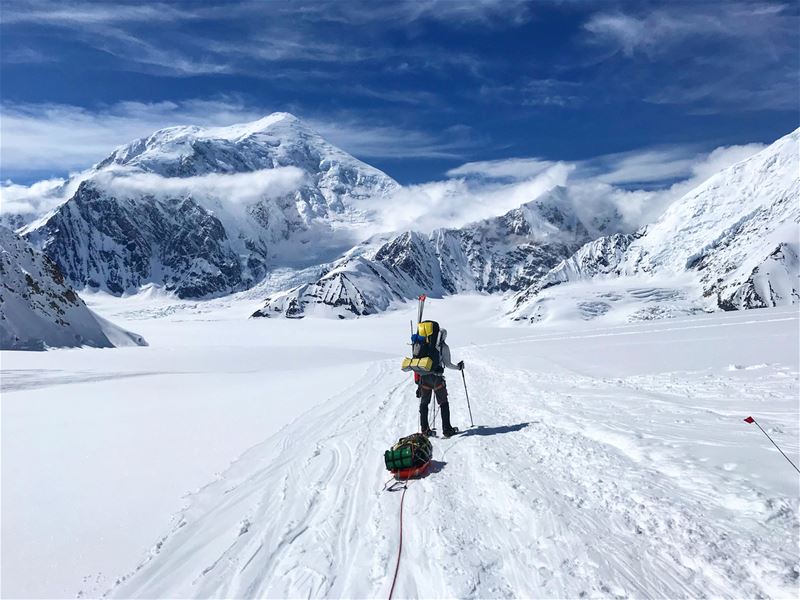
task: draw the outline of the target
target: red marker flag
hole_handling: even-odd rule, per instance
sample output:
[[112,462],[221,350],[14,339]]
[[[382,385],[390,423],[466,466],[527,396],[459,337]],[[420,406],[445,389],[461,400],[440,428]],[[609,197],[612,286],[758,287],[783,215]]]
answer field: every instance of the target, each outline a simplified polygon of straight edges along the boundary
[[793,462],[789,458],[778,445],[752,416],[748,416],[747,418],[743,419],[743,421],[749,424],[755,423],[757,426],[784,457],[793,467],[800,474],[800,468]]

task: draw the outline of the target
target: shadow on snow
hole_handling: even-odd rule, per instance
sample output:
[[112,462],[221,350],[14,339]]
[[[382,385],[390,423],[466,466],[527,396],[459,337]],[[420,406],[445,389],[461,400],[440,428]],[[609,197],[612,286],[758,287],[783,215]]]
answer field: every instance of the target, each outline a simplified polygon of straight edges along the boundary
[[528,422],[518,423],[519,424],[492,427],[480,426],[466,430],[460,437],[477,436],[489,436],[517,432],[527,427],[532,423]]

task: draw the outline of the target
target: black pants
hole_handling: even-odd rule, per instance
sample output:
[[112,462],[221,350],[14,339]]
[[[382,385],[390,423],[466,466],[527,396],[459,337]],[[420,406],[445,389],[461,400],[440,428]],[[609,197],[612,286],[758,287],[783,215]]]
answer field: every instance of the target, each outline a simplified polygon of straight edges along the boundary
[[429,429],[428,414],[430,401],[434,392],[440,408],[443,432],[451,429],[449,405],[446,384],[444,377],[436,375],[427,375],[422,377],[420,384],[420,425],[423,432]]

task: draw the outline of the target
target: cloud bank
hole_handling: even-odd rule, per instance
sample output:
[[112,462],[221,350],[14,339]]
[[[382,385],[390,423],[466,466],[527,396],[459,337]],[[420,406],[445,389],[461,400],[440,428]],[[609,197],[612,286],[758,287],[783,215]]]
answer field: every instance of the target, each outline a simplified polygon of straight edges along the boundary
[[81,182],[88,179],[115,197],[136,199],[146,195],[164,199],[190,197],[201,202],[210,201],[234,205],[248,205],[262,200],[282,197],[295,191],[304,183],[306,173],[297,167],[280,167],[244,173],[226,174],[209,174],[182,178],[161,176],[157,174],[136,172],[124,168],[110,169],[92,173],[86,172],[75,176],[69,180],[57,179],[46,180],[27,186],[7,182],[0,186],[0,215],[21,215],[27,223],[56,208],[75,194]]
[[563,163],[554,163],[533,176],[509,183],[471,177],[460,177],[403,187],[378,212],[371,233],[393,232],[411,229],[427,233],[439,227],[458,227],[470,222],[499,215],[519,206],[556,187],[567,183],[569,173],[574,166]]
[[487,179],[518,181],[536,176],[555,165],[555,162],[536,158],[511,158],[498,160],[470,162],[449,170],[446,174],[450,177],[468,177],[472,176]]
[[680,147],[653,149],[609,155],[585,161],[570,162],[545,160],[538,158],[516,158],[466,163],[447,172],[448,179],[403,187],[386,206],[382,207],[374,233],[412,229],[425,232],[442,227],[460,227],[471,222],[500,215],[560,186],[566,189],[566,196],[581,215],[605,214],[610,206],[615,207],[623,219],[623,229],[631,231],[656,220],[670,204],[721,170],[751,156],[766,147],[760,143],[736,146],[720,147],[710,152],[700,153],[693,149]]
[[57,178],[40,181],[29,186],[15,184],[9,181],[4,182],[0,187],[0,214],[11,214],[35,217],[46,213],[55,208],[66,200],[77,189],[77,185],[69,187],[66,180]]
[[297,167],[289,166],[243,173],[223,174],[213,173],[187,177],[166,177],[152,173],[131,172],[127,170],[103,170],[92,176],[93,181],[116,196],[135,199],[144,195],[166,198],[189,196],[196,198],[212,198],[235,204],[249,204],[265,199],[277,198],[293,192],[305,181],[306,173]]

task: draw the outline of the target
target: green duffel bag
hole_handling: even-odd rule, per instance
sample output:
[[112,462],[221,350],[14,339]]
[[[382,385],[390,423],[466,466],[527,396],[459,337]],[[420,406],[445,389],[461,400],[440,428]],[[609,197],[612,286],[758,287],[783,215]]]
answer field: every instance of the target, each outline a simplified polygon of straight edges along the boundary
[[391,449],[386,451],[384,455],[386,469],[401,477],[407,477],[419,474],[425,470],[430,463],[432,455],[432,446],[430,440],[420,432],[400,439]]

